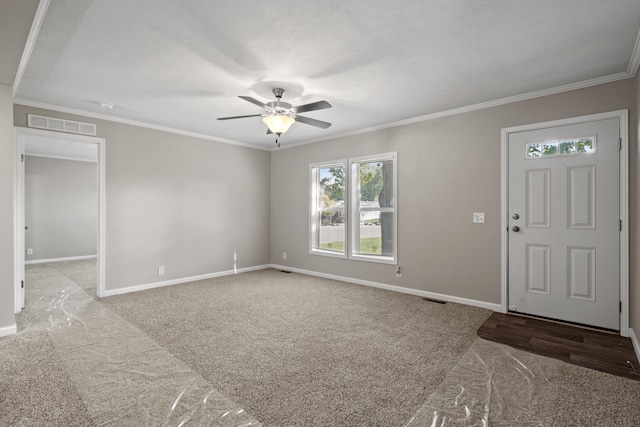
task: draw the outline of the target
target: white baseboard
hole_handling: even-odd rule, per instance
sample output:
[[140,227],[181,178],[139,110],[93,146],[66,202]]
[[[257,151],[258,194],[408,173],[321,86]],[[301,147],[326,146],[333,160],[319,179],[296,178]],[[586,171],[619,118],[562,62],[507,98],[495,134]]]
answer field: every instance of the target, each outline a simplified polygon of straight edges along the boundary
[[156,288],[180,284],[202,280],[218,277],[231,275],[270,268],[272,266],[268,265],[263,265],[250,267],[207,274],[196,276],[187,277],[158,282],[151,283],[110,290],[105,290],[103,296],[105,297],[141,291]]
[[0,330],[0,337],[11,335],[17,333],[17,327],[15,323],[13,325],[5,327],[1,327]]
[[487,309],[497,311],[501,311],[501,305],[497,304],[442,294],[413,289],[347,277],[278,265],[276,264],[263,265],[202,275],[181,278],[109,290],[105,290],[104,295],[105,297],[141,291],[155,288],[174,285],[213,278],[231,275],[270,268],[295,272],[302,274],[336,280],[403,293],[444,301],[463,304]]
[[628,332],[629,330],[629,336],[631,339],[636,356],[640,361],[640,343],[633,329],[629,327]]
[[306,270],[273,264],[272,263],[271,268],[289,271],[313,276],[336,280],[393,291],[403,293],[444,301],[463,304],[487,309],[500,312],[502,308],[501,304],[497,304],[442,294],[391,285],[358,279]]
[[59,262],[70,261],[90,259],[96,259],[98,255],[88,255],[84,256],[79,256],[60,258],[49,259],[33,260],[25,261],[25,264],[35,264],[46,263]]

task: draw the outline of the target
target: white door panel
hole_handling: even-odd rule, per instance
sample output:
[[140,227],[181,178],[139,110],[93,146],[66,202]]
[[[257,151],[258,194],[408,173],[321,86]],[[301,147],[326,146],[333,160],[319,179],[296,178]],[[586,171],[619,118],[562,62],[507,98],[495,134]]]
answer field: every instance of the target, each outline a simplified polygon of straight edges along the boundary
[[620,326],[619,303],[620,299],[619,210],[619,119],[604,120],[510,134],[508,142],[509,146],[508,204],[509,210],[508,294],[509,310],[617,330]]

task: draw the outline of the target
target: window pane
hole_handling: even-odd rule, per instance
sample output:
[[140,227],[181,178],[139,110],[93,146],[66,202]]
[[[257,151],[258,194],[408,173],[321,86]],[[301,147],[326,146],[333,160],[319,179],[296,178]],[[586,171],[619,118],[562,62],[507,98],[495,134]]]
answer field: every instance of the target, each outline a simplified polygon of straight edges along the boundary
[[319,233],[318,240],[320,249],[343,253],[345,244],[344,210],[339,210],[323,211],[319,217],[320,219],[320,223],[318,227]]
[[[374,202],[377,206],[377,200],[382,187],[382,162],[369,162],[367,163],[360,163],[359,170],[360,178],[359,176],[360,184],[360,200],[363,202]],[[372,205],[372,203],[367,203],[368,205]]]
[[574,140],[569,140],[567,141],[561,141],[559,145],[560,147],[560,154],[571,154],[575,152]]
[[540,157],[542,154],[542,148],[541,144],[527,144],[527,157],[531,158],[534,157]]
[[344,222],[345,206],[344,202],[345,184],[345,164],[337,164],[322,166],[312,168],[313,188],[315,200],[311,226],[312,230],[312,237],[311,248],[333,252],[337,254],[345,254],[345,226]]
[[320,191],[318,203],[318,207],[321,209],[332,208],[338,205],[344,206],[344,166],[333,166],[331,167],[319,168],[319,177]]
[[359,240],[356,250],[358,254],[375,255],[382,255],[382,241],[380,221],[380,211],[367,211],[361,213]]
[[555,141],[551,142],[547,142],[542,145],[542,152],[543,156],[549,156],[556,155],[557,153],[557,143],[558,142]]
[[594,138],[581,138],[576,141],[576,144],[577,152],[582,153],[590,153],[594,152]]

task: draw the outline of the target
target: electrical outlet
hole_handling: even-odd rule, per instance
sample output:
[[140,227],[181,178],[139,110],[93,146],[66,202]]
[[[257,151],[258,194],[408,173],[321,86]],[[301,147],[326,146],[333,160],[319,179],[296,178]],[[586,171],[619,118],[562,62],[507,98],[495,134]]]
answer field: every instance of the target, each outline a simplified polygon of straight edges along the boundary
[[485,223],[485,213],[483,212],[481,213],[473,213],[473,223]]
[[159,266],[158,269],[158,275],[164,275],[165,273],[165,267],[163,266]]
[[396,266],[396,276],[398,277],[402,277],[402,267],[400,266]]
[[285,252],[283,252],[282,259],[285,260],[287,259],[287,253]]
[[28,248],[27,251],[27,255],[32,255],[33,253],[33,248]]

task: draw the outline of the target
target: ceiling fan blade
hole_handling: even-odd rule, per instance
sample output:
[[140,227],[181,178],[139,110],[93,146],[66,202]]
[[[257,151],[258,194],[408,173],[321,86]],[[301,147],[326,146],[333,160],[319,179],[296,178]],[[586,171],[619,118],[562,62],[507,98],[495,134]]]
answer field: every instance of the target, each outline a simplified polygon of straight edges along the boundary
[[332,105],[330,104],[326,101],[320,101],[312,103],[311,103],[294,107],[292,109],[296,114],[311,111],[319,110],[323,109],[332,108]]
[[261,114],[252,114],[254,115],[249,115],[237,116],[227,117],[217,118],[217,120],[226,120],[243,118],[254,117],[259,117],[263,115]]
[[240,98],[261,107],[262,108],[266,108],[266,105],[260,101],[259,101],[254,98],[247,96],[239,96],[239,98]]
[[322,121],[306,117],[296,115],[295,117],[295,121],[298,122],[313,126],[319,127],[325,129],[329,128],[332,124],[327,122]]

